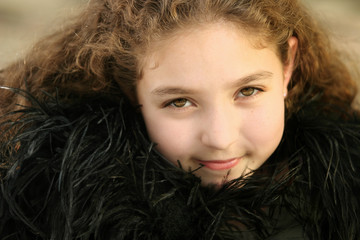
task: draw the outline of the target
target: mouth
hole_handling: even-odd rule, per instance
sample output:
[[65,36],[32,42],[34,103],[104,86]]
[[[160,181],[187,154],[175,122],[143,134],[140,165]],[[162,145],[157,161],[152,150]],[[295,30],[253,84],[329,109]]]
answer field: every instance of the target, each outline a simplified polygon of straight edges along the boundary
[[234,167],[238,164],[241,159],[242,158],[231,158],[233,159],[223,160],[198,160],[199,163],[212,170],[228,170]]

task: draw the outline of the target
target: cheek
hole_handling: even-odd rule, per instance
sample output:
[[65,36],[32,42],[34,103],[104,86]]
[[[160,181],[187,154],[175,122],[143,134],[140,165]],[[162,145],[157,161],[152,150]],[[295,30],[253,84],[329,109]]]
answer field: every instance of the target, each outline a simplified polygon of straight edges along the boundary
[[253,110],[249,119],[245,125],[243,129],[247,139],[250,141],[255,151],[268,152],[271,154],[273,150],[275,150],[281,139],[283,134],[284,126],[284,104],[282,99],[279,99],[276,104],[274,101],[268,101],[268,104],[264,104],[260,107]]
[[187,152],[191,150],[192,143],[195,136],[190,135],[193,131],[192,126],[184,121],[172,120],[160,115],[156,115],[156,118],[152,117],[154,114],[149,117],[151,118],[146,118],[146,114],[144,117],[149,136],[151,140],[157,144],[156,148],[163,156],[172,162],[175,163]]

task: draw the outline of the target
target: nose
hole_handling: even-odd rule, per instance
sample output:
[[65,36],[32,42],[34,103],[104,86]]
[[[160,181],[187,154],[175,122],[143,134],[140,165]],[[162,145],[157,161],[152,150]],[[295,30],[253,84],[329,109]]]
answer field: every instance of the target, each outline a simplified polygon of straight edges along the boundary
[[202,144],[210,148],[220,150],[224,150],[230,147],[238,139],[240,130],[240,120],[234,110],[217,108],[206,114],[204,114],[201,125],[202,125],[201,140]]

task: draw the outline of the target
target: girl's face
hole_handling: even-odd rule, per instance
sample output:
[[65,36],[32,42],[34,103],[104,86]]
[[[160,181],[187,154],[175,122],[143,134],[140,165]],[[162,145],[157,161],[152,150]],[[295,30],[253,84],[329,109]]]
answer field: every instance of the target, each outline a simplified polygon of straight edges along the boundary
[[202,165],[204,166],[193,173],[202,179],[202,184],[213,184],[220,185],[225,181],[232,180],[260,167],[276,149],[282,137],[284,126],[284,101],[287,91],[287,86],[291,75],[292,65],[284,66],[273,48],[255,48],[250,37],[230,24],[222,23],[217,23],[176,34],[176,38],[168,39],[146,58],[142,79],[138,81],[137,92],[139,102],[142,106],[142,114],[144,118],[148,133],[152,141],[158,144],[156,148],[171,162],[178,166],[178,160],[185,170],[195,170]]

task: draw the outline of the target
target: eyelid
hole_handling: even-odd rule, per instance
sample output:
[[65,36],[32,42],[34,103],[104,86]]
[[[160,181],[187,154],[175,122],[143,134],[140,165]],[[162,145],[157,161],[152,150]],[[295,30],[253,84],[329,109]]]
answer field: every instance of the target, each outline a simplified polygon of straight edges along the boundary
[[[264,89],[260,87],[250,86],[246,86],[241,88],[235,93],[235,99],[239,99],[239,98],[244,100],[252,98],[257,96],[259,93],[264,92]],[[245,89],[249,89],[247,88],[253,88],[255,91],[255,93],[249,96],[239,96],[240,93],[241,95],[241,91]]]
[[[184,110],[195,105],[193,101],[185,97],[177,97],[179,98],[175,98],[165,102],[163,105],[163,108],[171,108],[178,111],[180,110]],[[183,99],[192,104],[190,105],[192,106],[177,107],[171,105],[177,100],[181,100],[179,99]]]
[[[191,107],[197,106],[196,105],[193,100],[192,100],[187,97],[177,97],[175,98],[174,98],[165,102],[162,106],[162,108],[170,108],[176,111],[183,111]],[[258,93],[264,92],[264,89],[262,87],[254,86],[243,86],[245,87],[241,87],[235,94],[234,98],[236,99],[240,99],[245,100],[253,98],[258,96],[260,94]],[[190,106],[179,107],[173,106],[171,105],[177,100],[181,100],[179,99],[183,99],[185,100],[191,104]],[[249,96],[239,96],[240,93],[241,95],[241,91],[248,88],[253,88],[255,92],[255,93]]]

